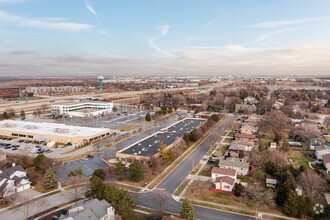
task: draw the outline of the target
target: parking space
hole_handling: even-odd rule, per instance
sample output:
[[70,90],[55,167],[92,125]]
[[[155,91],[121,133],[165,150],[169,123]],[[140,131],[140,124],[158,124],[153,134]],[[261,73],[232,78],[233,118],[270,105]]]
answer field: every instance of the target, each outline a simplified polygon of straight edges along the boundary
[[55,171],[57,176],[62,182],[66,182],[69,173],[80,167],[83,169],[83,175],[87,177],[90,177],[96,169],[105,169],[110,166],[101,159],[106,155],[99,153],[95,154],[94,153],[92,158],[85,157],[87,158],[66,162],[65,161],[62,167],[60,167],[56,168]]
[[32,141],[29,141],[21,139],[14,139],[2,137],[0,137],[0,150],[4,151],[3,152],[11,154],[16,153],[22,153],[26,154],[30,156],[36,156],[36,154],[38,154],[49,151],[51,150],[47,149],[46,148],[45,143],[37,144],[33,144]]

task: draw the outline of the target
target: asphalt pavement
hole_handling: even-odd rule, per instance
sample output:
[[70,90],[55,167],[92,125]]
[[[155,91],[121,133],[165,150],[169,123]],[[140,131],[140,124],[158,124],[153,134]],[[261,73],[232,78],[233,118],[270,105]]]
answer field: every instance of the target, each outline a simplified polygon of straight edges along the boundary
[[[211,134],[182,162],[153,190],[148,192],[134,194],[135,198],[136,204],[141,206],[153,209],[160,209],[160,207],[165,211],[170,213],[179,214],[181,209],[181,203],[175,200],[172,195],[177,188],[181,183],[191,172],[196,164],[200,161],[210,148],[209,144],[211,139],[212,134]],[[233,219],[237,220],[244,219],[254,219],[256,218],[244,215],[199,206],[194,206],[196,218],[204,220],[224,220]],[[229,128],[230,122],[235,119],[235,115],[230,115],[213,131],[213,135],[217,133],[221,135]],[[159,200],[163,200],[161,206]]]

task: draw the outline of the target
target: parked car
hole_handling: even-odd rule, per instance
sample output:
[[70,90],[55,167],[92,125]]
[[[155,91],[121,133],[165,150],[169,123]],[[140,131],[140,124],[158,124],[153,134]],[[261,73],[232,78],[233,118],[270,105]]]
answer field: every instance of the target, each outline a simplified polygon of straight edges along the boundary
[[93,158],[93,155],[87,155],[87,158]]
[[209,164],[217,164],[217,161],[209,159],[207,162]]
[[24,142],[24,140],[20,139],[17,141],[20,143]]

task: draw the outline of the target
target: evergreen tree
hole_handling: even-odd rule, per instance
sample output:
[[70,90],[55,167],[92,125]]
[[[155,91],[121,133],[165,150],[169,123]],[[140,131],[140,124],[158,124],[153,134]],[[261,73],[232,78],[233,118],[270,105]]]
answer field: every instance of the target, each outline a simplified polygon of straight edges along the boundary
[[81,167],[77,167],[75,171],[76,175],[79,176],[83,175],[83,169]]
[[243,191],[244,189],[243,185],[240,183],[235,183],[234,194],[235,196],[239,197]]
[[76,176],[75,172],[71,171],[70,171],[68,175],[68,177],[75,176]]
[[124,165],[121,161],[115,165],[115,172],[117,175],[124,176],[126,175],[127,169],[125,166],[125,163]]
[[93,176],[97,176],[98,177],[102,180],[106,179],[105,178],[105,171],[102,169],[97,169],[93,172]]
[[93,175],[91,179],[91,183],[92,193],[96,198],[100,200],[105,198],[104,191],[105,193],[106,186],[99,177],[98,177],[94,175]]
[[54,170],[52,169],[48,169],[44,175],[43,178],[43,186],[46,190],[47,189],[53,188],[57,186],[57,181]]
[[20,115],[22,118],[25,118],[26,115],[24,110],[21,110]]
[[285,214],[292,217],[300,218],[302,213],[305,208],[305,204],[303,199],[299,197],[295,191],[296,190],[290,189],[288,193],[288,197],[283,206],[283,210],[284,214]]
[[218,114],[213,114],[211,117],[212,120],[216,122],[219,122],[220,120],[220,118]]
[[4,119],[9,119],[9,116],[7,112],[3,112],[2,116],[3,116]]
[[44,159],[46,158],[46,156],[42,154],[40,154],[34,158],[33,163],[35,167],[36,172],[37,171],[40,170],[42,164]]
[[193,220],[195,217],[194,210],[192,205],[188,199],[184,199],[182,205],[182,207],[180,213],[180,218],[182,218],[188,220]]
[[280,185],[278,190],[276,194],[275,200],[278,205],[282,206],[284,204],[288,197],[290,190],[293,190],[294,188],[292,183],[288,180],[287,180],[283,183],[285,184]]
[[189,133],[184,133],[183,139],[187,145],[188,145],[190,141],[190,137]]
[[151,121],[151,116],[149,112],[146,114],[145,120],[147,121]]
[[143,173],[142,168],[140,162],[136,161],[134,161],[129,167],[130,176],[129,177],[131,181],[139,181],[143,179]]

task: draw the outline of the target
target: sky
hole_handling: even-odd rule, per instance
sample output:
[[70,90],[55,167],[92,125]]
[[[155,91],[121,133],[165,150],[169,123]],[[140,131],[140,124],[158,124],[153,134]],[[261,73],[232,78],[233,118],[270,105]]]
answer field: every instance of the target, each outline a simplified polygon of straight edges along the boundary
[[0,0],[0,76],[79,76],[89,76],[102,74],[106,76],[114,76],[203,75],[265,75],[269,76],[286,75],[314,75],[330,76],[330,1],[326,0],[161,0]]

